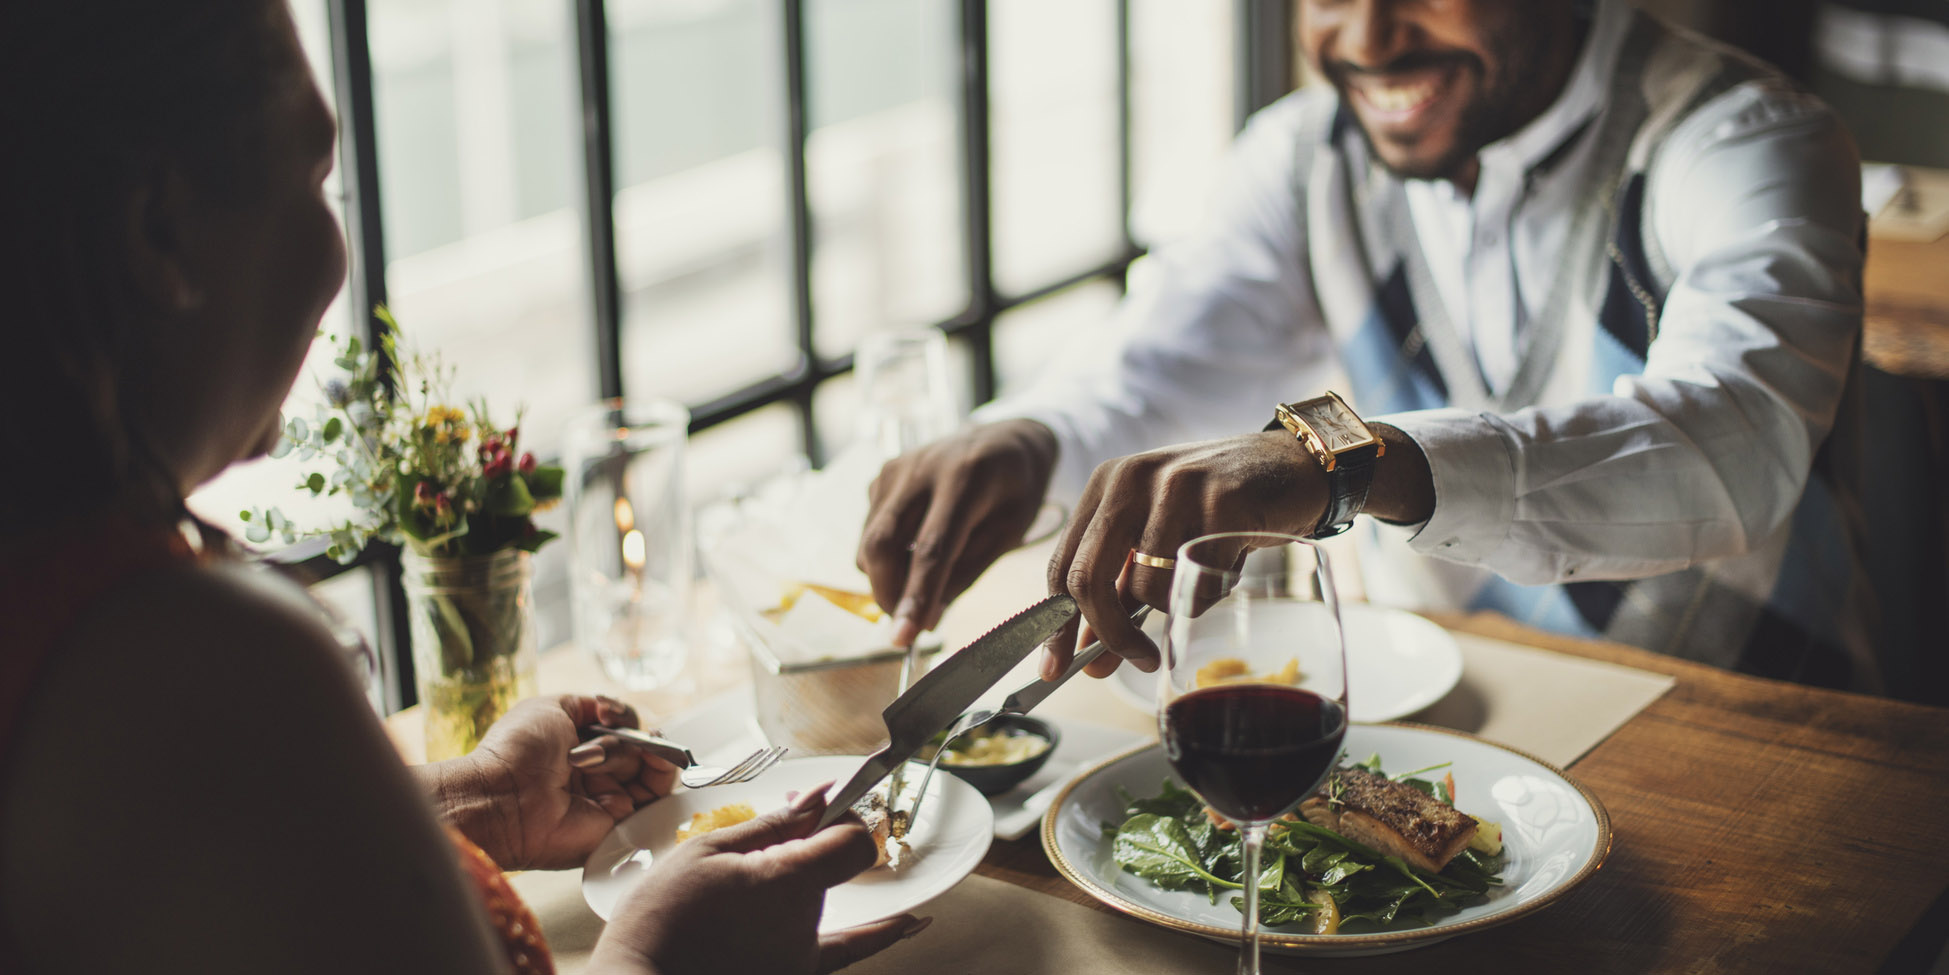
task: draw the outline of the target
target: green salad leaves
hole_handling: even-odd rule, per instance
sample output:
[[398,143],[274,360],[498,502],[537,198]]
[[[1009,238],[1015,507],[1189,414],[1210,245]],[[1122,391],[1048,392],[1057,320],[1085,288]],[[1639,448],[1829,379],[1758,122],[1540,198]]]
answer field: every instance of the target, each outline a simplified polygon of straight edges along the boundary
[[[1330,899],[1342,925],[1374,929],[1429,923],[1456,908],[1480,899],[1490,887],[1499,885],[1503,857],[1467,848],[1439,873],[1429,873],[1319,826],[1297,819],[1276,824],[1266,839],[1259,885],[1260,922],[1268,927],[1305,922],[1310,931],[1316,914],[1327,909],[1320,894]],[[1201,892],[1215,904],[1221,896],[1242,912],[1242,842],[1238,831],[1217,829],[1196,795],[1167,779],[1156,796],[1140,799],[1119,788],[1125,819],[1121,824],[1102,824],[1116,864],[1162,889]],[[1399,780],[1448,802],[1447,784],[1402,776]],[[1380,774],[1378,756],[1361,765]]]

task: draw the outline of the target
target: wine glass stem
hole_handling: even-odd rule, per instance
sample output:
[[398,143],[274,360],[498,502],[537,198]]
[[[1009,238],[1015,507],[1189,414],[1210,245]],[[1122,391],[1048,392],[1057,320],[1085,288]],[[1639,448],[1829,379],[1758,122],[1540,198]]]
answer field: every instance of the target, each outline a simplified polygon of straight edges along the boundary
[[1263,822],[1239,825],[1243,848],[1243,914],[1240,953],[1237,970],[1238,975],[1260,975],[1259,927],[1259,879],[1262,849],[1268,827]]

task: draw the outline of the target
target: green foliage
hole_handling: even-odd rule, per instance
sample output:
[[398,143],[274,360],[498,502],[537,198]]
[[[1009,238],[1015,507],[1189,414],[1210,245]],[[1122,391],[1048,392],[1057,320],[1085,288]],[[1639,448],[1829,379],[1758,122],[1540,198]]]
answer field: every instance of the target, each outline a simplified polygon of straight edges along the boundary
[[[1426,923],[1480,898],[1491,887],[1500,884],[1501,858],[1466,849],[1439,873],[1428,873],[1335,832],[1303,820],[1279,821],[1268,834],[1261,859],[1260,922],[1268,928],[1305,921],[1320,908],[1305,898],[1310,889],[1324,889],[1340,908],[1343,929],[1380,928]],[[1124,869],[1164,889],[1201,892],[1213,899],[1242,887],[1242,838],[1238,832],[1216,829],[1195,794],[1166,779],[1158,795],[1140,799],[1120,790],[1125,818],[1121,824],[1103,824],[1114,860]],[[1378,755],[1356,766],[1384,775]],[[1243,897],[1230,896],[1233,907],[1243,911]]]
[[355,336],[340,343],[333,361],[346,374],[324,382],[325,402],[310,417],[288,417],[273,456],[323,462],[324,469],[307,472],[297,486],[314,497],[346,497],[355,513],[344,522],[301,530],[275,507],[241,512],[247,540],[260,544],[278,535],[287,545],[302,537],[327,536],[329,555],[341,562],[352,562],[373,539],[409,546],[426,556],[483,555],[510,548],[533,552],[557,534],[536,529],[531,516],[560,501],[565,473],[560,467],[539,465],[519,450],[519,413],[514,426],[503,428],[491,422],[485,402],[473,403],[469,412],[447,404],[452,375],[436,358],[414,354],[401,358],[397,342],[398,322],[383,305],[373,311],[388,327],[376,349],[365,349]]

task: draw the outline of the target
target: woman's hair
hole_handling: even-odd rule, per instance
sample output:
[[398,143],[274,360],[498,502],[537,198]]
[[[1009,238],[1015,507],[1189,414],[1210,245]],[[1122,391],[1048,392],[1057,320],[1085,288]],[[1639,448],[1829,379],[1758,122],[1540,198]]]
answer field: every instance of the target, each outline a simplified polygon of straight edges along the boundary
[[133,284],[130,263],[131,195],[166,173],[219,200],[247,200],[258,191],[268,99],[279,57],[275,27],[282,16],[280,0],[50,0],[0,4],[0,232],[0,352],[10,360],[9,376],[0,382],[0,542],[20,537],[23,530],[94,510],[117,498],[133,498],[163,519],[181,513],[179,490],[132,425],[126,391],[139,383],[146,350],[168,339],[138,326],[159,320]]

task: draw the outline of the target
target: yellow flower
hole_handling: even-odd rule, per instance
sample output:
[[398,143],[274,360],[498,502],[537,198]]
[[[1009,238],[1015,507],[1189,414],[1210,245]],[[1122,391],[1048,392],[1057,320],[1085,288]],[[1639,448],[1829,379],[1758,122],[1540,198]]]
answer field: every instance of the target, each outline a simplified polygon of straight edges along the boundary
[[426,425],[430,427],[446,424],[450,425],[465,422],[465,413],[461,410],[452,407],[435,405],[429,408],[426,418]]

